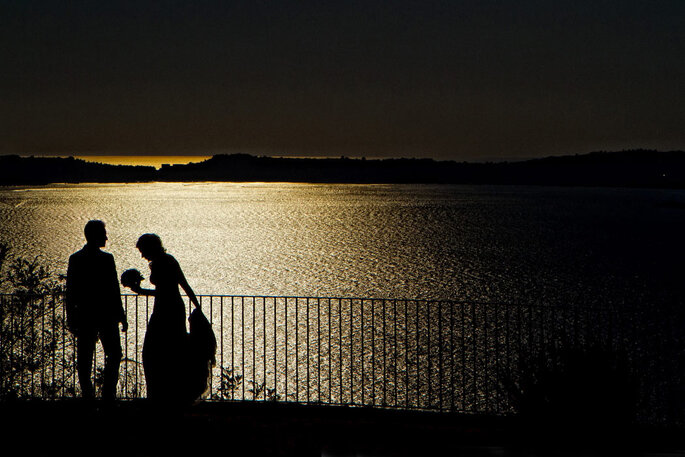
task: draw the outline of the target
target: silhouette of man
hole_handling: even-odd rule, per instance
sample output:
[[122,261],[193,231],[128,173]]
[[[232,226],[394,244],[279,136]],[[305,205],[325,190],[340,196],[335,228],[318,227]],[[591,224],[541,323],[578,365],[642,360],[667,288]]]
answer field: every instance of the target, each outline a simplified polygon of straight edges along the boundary
[[87,243],[82,249],[70,256],[67,275],[66,307],[68,328],[77,336],[77,369],[83,398],[93,399],[94,395],[91,373],[96,343],[100,339],[105,355],[104,381],[102,391],[103,399],[114,401],[122,353],[118,323],[122,323],[122,331],[126,332],[128,326],[121,299],[117,273],[113,255],[100,249],[106,245],[107,237],[104,221],[92,220],[86,224],[84,232]]

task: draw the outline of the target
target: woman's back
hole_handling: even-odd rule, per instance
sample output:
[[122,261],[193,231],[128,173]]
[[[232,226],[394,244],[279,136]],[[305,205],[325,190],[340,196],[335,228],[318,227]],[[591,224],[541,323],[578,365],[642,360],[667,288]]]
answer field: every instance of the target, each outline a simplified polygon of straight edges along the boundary
[[155,302],[151,324],[164,327],[163,332],[166,333],[178,334],[179,338],[186,333],[185,317],[186,319],[185,306],[179,291],[179,282],[181,275],[180,266],[174,257],[166,253],[161,256],[150,263],[151,272],[149,281],[155,285]]
[[178,287],[181,274],[180,266],[174,257],[169,254],[165,253],[150,263],[151,272],[150,277],[150,282],[156,286],[157,294],[161,293],[166,294],[171,294],[175,293],[180,295]]

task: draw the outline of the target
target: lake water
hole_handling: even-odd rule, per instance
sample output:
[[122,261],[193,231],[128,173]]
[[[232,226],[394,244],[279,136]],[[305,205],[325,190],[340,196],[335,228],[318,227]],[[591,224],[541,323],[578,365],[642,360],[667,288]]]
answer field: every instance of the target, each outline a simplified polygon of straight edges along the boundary
[[65,273],[68,256],[84,244],[82,228],[93,217],[106,221],[110,240],[106,249],[114,254],[119,271],[137,267],[146,277],[150,269],[134,247],[138,236],[149,231],[160,235],[168,252],[176,257],[197,294],[332,296],[341,297],[416,298],[494,301],[507,303],[592,304],[622,303],[660,305],[671,301],[680,284],[685,227],[685,192],[669,190],[479,186],[406,185],[348,185],[268,183],[143,183],[139,184],[95,184],[0,188],[0,241],[11,244],[14,253],[31,257],[39,255],[57,272]]
[[[508,411],[511,406],[499,387],[503,371],[524,370],[522,354],[545,350],[552,338],[572,337],[575,341],[596,339],[626,350],[632,363],[644,376],[641,408],[659,418],[673,400],[666,395],[681,369],[673,362],[682,352],[671,335],[682,327],[682,266],[685,226],[685,192],[673,190],[429,185],[350,185],[263,183],[148,183],[62,185],[0,188],[0,242],[8,243],[16,255],[41,258],[56,272],[65,273],[69,255],[83,246],[83,225],[93,217],[107,222],[109,241],[106,249],[114,254],[119,272],[136,267],[147,277],[149,269],[134,245],[143,232],[159,233],[169,253],[177,258],[197,295],[334,297],[330,299],[258,298],[203,298],[203,308],[212,321],[220,343],[211,395],[231,399],[268,399],[345,404],[364,404],[477,412]],[[119,384],[121,397],[144,394],[140,352],[152,301],[125,298],[131,328],[122,338],[125,353]],[[468,303],[351,300],[338,297],[457,300]],[[22,380],[28,392],[46,376],[43,372]],[[56,374],[76,383],[72,364]],[[638,308],[638,314],[604,312],[624,308]]]

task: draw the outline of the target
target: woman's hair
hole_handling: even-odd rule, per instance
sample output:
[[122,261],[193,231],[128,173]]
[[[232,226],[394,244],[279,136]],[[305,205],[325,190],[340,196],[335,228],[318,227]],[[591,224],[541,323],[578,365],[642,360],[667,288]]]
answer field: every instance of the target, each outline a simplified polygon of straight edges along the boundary
[[158,235],[150,233],[147,233],[140,236],[137,242],[136,247],[141,250],[144,250],[148,252],[161,254],[166,252]]

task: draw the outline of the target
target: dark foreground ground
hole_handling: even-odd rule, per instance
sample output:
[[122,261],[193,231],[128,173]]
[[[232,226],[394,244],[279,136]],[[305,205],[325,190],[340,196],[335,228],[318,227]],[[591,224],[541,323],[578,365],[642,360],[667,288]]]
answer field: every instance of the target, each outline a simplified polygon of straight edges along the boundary
[[0,402],[0,455],[91,456],[161,456],[190,455],[215,456],[401,456],[583,456],[606,455],[639,456],[685,456],[685,434],[682,429],[628,427],[588,430],[581,425],[561,427],[542,421],[535,425],[513,418],[454,415],[360,408],[308,406],[270,403],[202,403],[183,409],[161,409],[143,401],[124,401],[109,405],[72,400],[58,401]]

